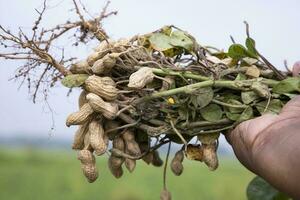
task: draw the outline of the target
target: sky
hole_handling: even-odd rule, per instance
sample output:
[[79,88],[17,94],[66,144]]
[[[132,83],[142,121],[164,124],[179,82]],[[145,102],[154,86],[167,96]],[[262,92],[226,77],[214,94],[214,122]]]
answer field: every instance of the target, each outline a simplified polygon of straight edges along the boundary
[[[256,41],[258,50],[278,68],[283,69],[283,60],[287,59],[290,66],[300,58],[300,0],[287,0],[283,1],[275,0],[230,0],[224,1],[212,0],[208,1],[196,0],[175,1],[171,0],[154,0],[150,1],[144,0],[112,0],[110,8],[118,11],[118,15],[104,21],[104,28],[112,38],[116,39],[150,32],[168,24],[173,24],[195,36],[200,44],[214,46],[225,49],[231,44],[230,35],[234,37],[236,41],[243,43],[245,38],[245,28],[243,23],[244,19],[250,24],[251,34]],[[43,101],[33,104],[25,86],[19,89],[19,82],[8,81],[18,66],[16,62],[0,60],[0,136],[37,136],[46,138],[50,136],[56,139],[71,139],[77,127],[66,128],[65,119],[68,114],[77,110],[77,98],[80,91],[75,91],[67,98],[67,89],[60,87],[55,87],[50,94],[49,103],[54,111],[53,116]],[[0,24],[14,31],[20,27],[29,28],[35,20],[36,14],[33,8],[40,8],[42,0],[0,0]],[[75,13],[70,11],[72,5],[71,0],[49,0],[50,9],[46,13],[44,20],[45,25],[54,25],[76,17]],[[92,14],[100,11],[105,2],[100,0],[90,0],[85,3]],[[92,46],[70,50],[69,53],[74,51],[83,58],[91,52]],[[51,132],[52,122],[52,117],[55,123],[55,128]]]

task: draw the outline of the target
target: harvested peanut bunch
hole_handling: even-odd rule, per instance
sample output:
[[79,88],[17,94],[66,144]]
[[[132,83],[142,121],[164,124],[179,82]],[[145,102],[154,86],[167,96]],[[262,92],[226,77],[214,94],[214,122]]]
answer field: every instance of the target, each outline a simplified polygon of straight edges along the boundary
[[[211,170],[216,170],[219,164],[217,154],[219,133],[225,133],[240,123],[266,113],[279,113],[283,105],[293,97],[300,93],[300,77],[292,77],[291,72],[283,72],[278,70],[259,54],[255,46],[254,40],[247,34],[246,45],[232,44],[226,52],[218,49],[200,45],[190,34],[173,26],[167,26],[150,33],[116,41],[109,39],[100,43],[86,59],[72,65],[70,69],[71,73],[62,80],[63,85],[70,88],[77,87],[82,89],[79,99],[79,111],[68,115],[66,126],[80,125],[74,137],[73,149],[79,151],[78,158],[81,162],[84,174],[90,182],[94,181],[98,175],[93,154],[100,156],[105,154],[109,155],[108,164],[113,177],[120,178],[123,174],[123,163],[129,172],[133,172],[137,165],[137,160],[142,160],[149,165],[160,167],[168,161],[163,162],[159,155],[159,148],[166,144],[176,143],[180,145],[170,164],[171,171],[177,176],[182,174],[184,168],[183,164],[184,157],[195,162],[202,162]],[[165,186],[160,199],[171,199],[171,195]],[[108,142],[112,143],[111,149]]]

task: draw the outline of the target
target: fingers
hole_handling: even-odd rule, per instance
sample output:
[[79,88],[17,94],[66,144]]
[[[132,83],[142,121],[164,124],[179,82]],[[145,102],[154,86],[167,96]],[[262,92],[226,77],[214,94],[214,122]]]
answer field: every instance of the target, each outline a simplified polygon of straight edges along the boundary
[[231,144],[235,154],[242,164],[252,171],[255,172],[255,167],[253,164],[253,160],[252,155],[254,146],[256,142],[257,141],[262,139],[264,130],[271,126],[278,120],[278,116],[276,115],[271,114],[267,114],[260,117],[250,120],[244,122],[239,125],[232,131],[226,135],[226,137],[227,141]]
[[299,76],[300,70],[300,61],[296,62],[293,66],[292,72],[293,76]]
[[290,100],[282,109],[280,114],[282,117],[289,118],[296,117],[300,117],[300,95],[298,96],[297,96]]

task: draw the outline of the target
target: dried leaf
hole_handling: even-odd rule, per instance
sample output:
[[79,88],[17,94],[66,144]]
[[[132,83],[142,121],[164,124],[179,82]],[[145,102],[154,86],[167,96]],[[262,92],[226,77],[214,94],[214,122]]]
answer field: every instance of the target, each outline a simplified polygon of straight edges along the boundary
[[90,76],[86,74],[72,74],[70,75],[69,75],[65,77],[61,80],[61,82],[64,86],[69,88],[78,87],[84,84],[85,80]]
[[248,67],[246,71],[246,75],[247,75],[254,78],[258,78],[260,75],[260,71],[255,65],[251,65],[253,66]]

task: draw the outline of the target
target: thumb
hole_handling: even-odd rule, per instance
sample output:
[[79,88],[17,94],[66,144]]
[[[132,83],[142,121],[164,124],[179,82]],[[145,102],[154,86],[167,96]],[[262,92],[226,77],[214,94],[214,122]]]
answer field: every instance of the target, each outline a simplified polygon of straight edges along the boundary
[[293,66],[292,72],[293,76],[299,76],[300,70],[300,61],[296,62]]
[[255,141],[259,139],[260,141],[259,137],[263,137],[263,134],[260,134],[267,128],[273,124],[278,119],[278,115],[269,114],[265,114],[265,115],[258,117],[254,119],[243,122],[237,126],[234,130],[226,134],[226,138],[227,140],[231,145],[236,156],[242,164],[252,171],[254,170],[252,162],[252,158],[253,146],[255,145]]

